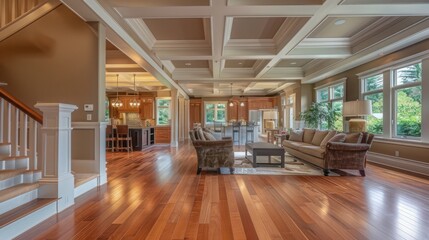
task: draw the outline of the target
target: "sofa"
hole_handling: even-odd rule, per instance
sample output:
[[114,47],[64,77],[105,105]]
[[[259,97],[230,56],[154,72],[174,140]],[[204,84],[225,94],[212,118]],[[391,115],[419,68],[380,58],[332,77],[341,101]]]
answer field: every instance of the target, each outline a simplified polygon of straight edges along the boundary
[[197,127],[190,131],[189,132],[190,137],[197,154],[197,174],[201,173],[202,168],[217,168],[219,172],[220,167],[228,167],[233,174],[234,170],[233,165],[234,165],[234,161],[233,142],[231,137],[225,137],[220,139],[216,139],[216,138],[210,130],[205,128]]
[[350,169],[359,170],[361,176],[365,176],[366,154],[371,145],[374,135],[366,132],[352,133],[338,133],[335,131],[325,131],[306,128],[300,131],[292,131],[290,134],[288,139],[283,141],[282,144],[286,151],[291,155],[297,158],[305,161],[322,168],[325,176],[329,176],[330,170],[337,169]]

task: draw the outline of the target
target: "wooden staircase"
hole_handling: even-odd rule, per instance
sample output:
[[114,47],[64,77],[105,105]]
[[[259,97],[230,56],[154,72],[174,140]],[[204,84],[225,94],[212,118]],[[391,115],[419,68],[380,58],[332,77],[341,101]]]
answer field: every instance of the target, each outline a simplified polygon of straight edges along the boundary
[[12,145],[9,143],[0,143],[0,233],[1,239],[9,239],[15,237],[21,233],[56,213],[56,199],[44,199],[38,198],[39,192],[39,186],[38,182],[41,177],[41,170],[30,170],[30,159],[26,156],[12,156]]

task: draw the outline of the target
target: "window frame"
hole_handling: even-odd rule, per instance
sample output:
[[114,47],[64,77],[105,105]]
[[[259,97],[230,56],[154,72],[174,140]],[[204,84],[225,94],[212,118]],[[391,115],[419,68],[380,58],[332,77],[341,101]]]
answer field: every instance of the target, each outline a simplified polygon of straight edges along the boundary
[[[408,66],[414,65],[419,63],[422,64],[422,61],[414,61],[410,62],[395,66],[390,69],[390,80],[391,84],[390,93],[391,104],[392,108],[391,113],[391,130],[392,138],[404,139],[417,140],[421,140],[423,132],[423,126],[421,125],[420,137],[397,135],[397,99],[396,95],[399,90],[415,87],[422,86],[423,79],[420,79],[420,81],[407,83],[398,85],[396,83],[396,77],[397,79],[396,72],[397,70]],[[423,112],[422,112],[421,119],[421,123],[423,123]],[[421,104],[422,111],[423,110],[423,101]],[[423,95],[423,89],[421,94]]]
[[[294,125],[294,121],[296,116],[296,94],[294,93],[292,94],[291,94],[286,97],[285,96],[284,115],[285,121],[284,128],[288,128],[286,129],[292,128],[293,130],[295,123]],[[290,113],[289,115],[291,108],[293,111],[293,118],[291,123],[290,117]],[[289,99],[292,99],[292,102],[289,101]]]
[[[384,84],[381,85],[383,86],[379,89],[372,90],[368,91],[365,91],[366,87],[365,84],[365,80],[371,77],[377,76],[378,75],[382,75],[382,83],[384,83],[384,81],[385,75],[382,73],[384,72],[375,72],[375,73],[367,75],[364,76],[360,78],[361,89],[360,94],[360,98],[361,100],[365,100],[365,97],[369,95],[377,94],[382,93],[383,95],[383,122],[385,117],[384,114],[384,100],[385,96],[384,91]],[[385,132],[384,125],[383,123],[383,125],[383,129],[381,134],[378,134],[372,133],[376,136],[383,136]],[[364,118],[367,120],[367,117]]]
[[[423,69],[428,69],[429,65],[429,51],[425,51],[408,57],[379,66],[357,74],[356,75],[361,79],[372,75],[383,74],[383,131],[383,135],[375,135],[376,139],[384,139],[392,141],[411,142],[416,142],[414,143],[422,142],[426,143],[429,142],[429,122],[427,118],[429,115],[429,110],[424,109],[425,103],[429,98],[429,74],[422,73],[420,82],[412,82],[395,86],[396,70],[418,63],[422,64],[422,71],[426,71]],[[417,137],[397,135],[396,122],[397,108],[396,91],[405,88],[414,87],[417,86],[421,86],[421,106],[422,110],[421,115],[421,136]],[[361,88],[360,99],[363,100],[363,92]]]
[[[345,93],[346,87],[346,78],[344,78],[339,80],[323,85],[319,87],[315,88],[316,92],[316,102],[319,103],[327,103],[332,107],[332,102],[337,102],[341,100],[343,104],[344,104],[346,97],[346,91]],[[334,98],[334,88],[340,85],[344,86],[343,87],[343,92],[342,97]],[[326,89],[328,89],[328,100],[323,101],[319,101],[319,96],[318,92],[319,92]],[[343,127],[343,131],[345,128],[345,122],[341,112],[342,123]],[[318,126],[319,129],[322,126]]]
[[[225,121],[222,121],[222,123],[226,123],[228,118],[227,116],[228,112],[227,109],[228,105],[228,101],[204,101],[204,122],[207,127],[207,125],[211,125],[215,122],[214,121],[218,121],[217,116],[218,108],[218,104],[224,104],[225,106],[225,108],[220,110],[226,111],[225,112]],[[214,104],[215,108],[214,109],[214,120],[213,122],[207,122],[207,111],[206,113],[207,107],[205,107],[209,104]],[[221,122],[220,120],[219,122]]]
[[[171,97],[156,97],[155,101],[156,113],[156,125],[159,126],[170,126],[171,114]],[[164,108],[168,108],[168,123],[166,124],[160,124],[159,121],[159,109],[166,109]],[[159,100],[169,100],[169,104],[168,107],[163,106],[159,106]]]

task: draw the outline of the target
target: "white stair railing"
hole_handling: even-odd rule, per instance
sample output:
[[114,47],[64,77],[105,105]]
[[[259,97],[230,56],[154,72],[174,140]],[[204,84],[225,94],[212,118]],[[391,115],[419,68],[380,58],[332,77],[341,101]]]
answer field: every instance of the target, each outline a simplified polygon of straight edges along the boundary
[[41,121],[42,117],[32,110],[28,112],[29,108],[24,106],[21,102],[16,102],[16,100],[1,89],[0,90],[0,143],[11,143],[12,156],[26,156],[30,159],[29,164],[30,169],[38,169],[38,158],[40,157],[38,149],[40,146],[38,139],[41,126]]

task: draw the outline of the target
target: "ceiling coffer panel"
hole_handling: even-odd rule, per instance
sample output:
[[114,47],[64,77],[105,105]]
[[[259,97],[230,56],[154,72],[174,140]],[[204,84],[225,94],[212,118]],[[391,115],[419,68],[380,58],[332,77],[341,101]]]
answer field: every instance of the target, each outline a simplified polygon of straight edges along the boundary
[[284,17],[261,17],[255,18],[242,17],[238,18],[234,18],[232,26],[231,35],[230,39],[273,39],[275,35],[283,23],[287,19]]
[[169,18],[165,19],[142,19],[148,27],[152,34],[156,40],[205,40],[203,18]]
[[256,60],[226,60],[225,63],[225,68],[253,68],[253,67],[256,62]]
[[109,0],[112,5],[112,6],[119,7],[152,7],[173,6],[209,6],[210,4],[210,0],[179,0],[181,1],[175,0],[143,0],[145,1],[139,0]]
[[209,64],[207,60],[188,60],[190,61],[182,60],[173,60],[172,63],[176,68],[209,68]]
[[310,34],[309,38],[349,38],[361,31],[366,27],[380,19],[380,17],[328,17],[325,21]]

